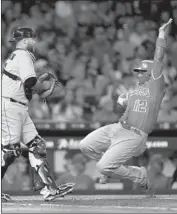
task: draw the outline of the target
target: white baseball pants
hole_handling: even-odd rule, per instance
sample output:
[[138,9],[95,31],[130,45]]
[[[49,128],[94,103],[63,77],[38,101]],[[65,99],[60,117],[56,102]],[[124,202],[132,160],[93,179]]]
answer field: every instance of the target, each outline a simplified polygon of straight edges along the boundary
[[145,180],[145,176],[144,172],[141,168],[134,166],[125,166],[124,163],[133,157],[138,156],[144,152],[146,148],[147,134],[141,132],[141,136],[137,134],[122,127],[121,123],[116,123],[114,124],[108,125],[100,128],[94,131],[85,137],[80,143],[80,148],[83,153],[87,156],[98,161],[97,167],[101,174],[109,176],[116,178],[124,179],[128,179],[140,184],[144,184]]
[[17,103],[10,102],[10,98],[2,98],[2,113],[1,111],[2,117],[2,143],[3,145],[14,144],[19,142],[23,142],[25,144],[29,143],[32,139],[34,139],[37,134],[38,136],[38,133],[29,115],[28,111],[28,107]]

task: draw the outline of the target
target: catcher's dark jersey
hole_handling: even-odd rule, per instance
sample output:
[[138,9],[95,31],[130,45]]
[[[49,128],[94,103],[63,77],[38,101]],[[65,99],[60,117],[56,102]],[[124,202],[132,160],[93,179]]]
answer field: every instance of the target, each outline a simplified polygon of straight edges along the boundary
[[[165,84],[163,75],[162,75],[156,79],[152,77],[150,80],[141,86],[139,85],[133,92],[129,93],[128,98],[128,105],[126,109],[125,113],[123,117],[127,124],[131,126],[139,129],[148,134],[152,132],[154,126],[157,120],[159,110],[164,94]],[[157,69],[161,69],[161,66],[157,64],[155,67]]]

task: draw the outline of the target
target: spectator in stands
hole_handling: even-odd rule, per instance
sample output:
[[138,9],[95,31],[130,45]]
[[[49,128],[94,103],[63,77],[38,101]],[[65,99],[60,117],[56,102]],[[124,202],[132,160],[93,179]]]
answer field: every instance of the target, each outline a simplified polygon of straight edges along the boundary
[[114,25],[110,25],[106,30],[107,38],[111,45],[113,45],[114,40],[115,42],[116,36],[116,29]]
[[176,189],[177,187],[177,150],[175,151],[167,158],[166,159],[164,163],[164,168],[163,172],[171,181],[171,187],[172,189]]
[[113,112],[113,101],[109,96],[105,96],[101,98],[100,103],[100,109],[99,109],[95,112],[93,116],[93,120],[96,124],[96,122],[103,124],[101,125],[104,125],[112,121],[112,122],[116,122],[118,119],[118,118],[117,114]]
[[36,93],[34,96],[33,94],[33,102],[30,102],[29,112],[30,116],[35,120],[33,121],[37,120],[41,120],[40,121],[45,119],[49,119],[50,117],[50,111],[48,106],[44,101],[44,100],[41,102],[39,102],[40,98]]
[[20,2],[18,2],[14,4],[13,9],[13,15],[14,19],[19,19],[21,15],[22,6],[21,6]]
[[28,21],[28,26],[33,26],[34,29],[35,27],[35,29],[41,26],[45,26],[44,18],[42,13],[38,4],[34,4],[30,9],[29,16],[30,14],[30,17]]
[[139,20],[135,25],[135,32],[132,33],[130,37],[130,41],[135,45],[138,47],[139,46],[147,39],[146,27],[144,23],[144,20]]
[[[171,95],[167,95],[170,93],[167,93],[162,102],[158,117],[158,122],[174,122],[175,124],[177,116],[177,111],[175,107],[173,108],[172,106],[173,102],[172,104],[172,99]],[[175,102],[176,104],[176,101]]]
[[177,183],[177,150],[173,152],[173,154],[168,158],[170,159],[172,163],[175,168],[174,172],[172,176],[172,186],[176,181]]
[[149,162],[148,171],[148,176],[152,189],[156,190],[169,189],[171,186],[170,181],[163,173],[164,164],[162,155],[158,154],[153,154],[150,158]]
[[[50,57],[50,54],[53,49],[52,48],[55,36],[55,34],[52,30],[46,29],[42,27],[40,29],[39,27],[38,34],[38,38],[39,40],[36,47],[36,50],[38,57],[47,58],[48,56],[49,64],[50,62],[53,67],[52,61],[53,62]],[[57,54],[56,55],[57,57]]]
[[30,190],[31,186],[31,181],[30,176],[28,171],[28,167],[29,165],[27,161],[27,159],[22,156],[18,157],[16,160],[8,170],[7,174],[6,174],[5,178],[2,182],[2,186],[3,190],[8,191],[25,191]]
[[75,100],[75,91],[68,91],[67,94],[62,102],[58,103],[55,104],[52,109],[52,119],[54,122],[59,121],[57,122],[75,123],[82,122],[82,118],[83,112],[82,106],[79,105]]
[[98,60],[100,65],[100,63],[102,63],[104,55],[105,54],[111,55],[112,53],[111,45],[109,41],[108,42],[104,27],[102,26],[96,26],[94,29],[94,36],[95,40],[94,38],[92,49],[94,55]]
[[147,168],[149,163],[149,153],[147,149],[143,154],[138,157],[138,166],[141,166],[139,167],[143,166]]
[[130,31],[129,26],[125,25],[124,25],[122,29],[120,29],[118,33],[119,33],[119,38],[117,39],[119,39],[114,45],[114,50],[117,52],[119,52],[122,59],[128,59],[133,58],[136,45],[131,41],[130,42],[130,37],[132,32]]
[[41,74],[46,72],[51,69],[49,66],[48,62],[44,59],[40,59],[36,61],[35,64],[35,69],[37,76],[41,75]]
[[[161,190],[167,190],[171,188],[171,184],[172,180],[170,177],[168,177],[163,173],[164,169],[164,159],[162,155],[160,154],[153,154],[149,157],[148,153],[146,151],[143,155],[138,158],[138,165],[141,166],[146,166],[146,167],[148,170],[148,177],[152,190],[156,192],[157,190],[157,192]],[[134,184],[133,185],[133,190],[139,189],[140,191],[142,190],[136,183]],[[149,158],[149,162],[148,160]]]

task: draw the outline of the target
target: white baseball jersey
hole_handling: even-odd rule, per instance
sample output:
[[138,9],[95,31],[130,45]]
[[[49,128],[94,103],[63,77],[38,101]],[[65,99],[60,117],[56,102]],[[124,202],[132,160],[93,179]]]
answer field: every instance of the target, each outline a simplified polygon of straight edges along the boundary
[[25,50],[21,49],[18,49],[13,52],[7,60],[4,66],[4,70],[10,73],[19,77],[19,79],[18,80],[14,80],[5,75],[2,76],[2,97],[11,98],[24,103],[27,104],[28,100],[25,95],[24,87],[24,83],[28,78],[32,77],[36,77],[36,74],[34,68],[34,64],[35,58],[33,54]]
[[14,144],[20,142],[20,141],[26,144],[36,137],[35,136],[39,134],[38,133],[29,115],[28,110],[28,106],[26,106],[16,102],[11,102],[10,98],[22,103],[27,104],[29,102],[25,95],[24,84],[25,80],[31,77],[36,77],[36,74],[34,70],[34,62],[35,58],[34,58],[33,54],[25,50],[17,49],[12,53],[5,63],[4,70],[9,73],[18,77],[18,79],[14,80],[5,74],[3,74],[2,79],[2,109],[1,113],[2,117],[2,145]]

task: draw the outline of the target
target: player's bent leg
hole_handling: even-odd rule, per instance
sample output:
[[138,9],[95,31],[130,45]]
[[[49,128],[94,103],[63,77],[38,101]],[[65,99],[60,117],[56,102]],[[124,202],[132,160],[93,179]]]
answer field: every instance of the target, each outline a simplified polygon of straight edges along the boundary
[[101,174],[105,175],[105,176],[122,179],[128,179],[141,185],[145,185],[147,181],[147,176],[145,172],[142,168],[134,166],[124,166],[123,164],[137,154],[137,150],[142,150],[142,143],[143,143],[141,138],[134,139],[130,140],[125,140],[121,142],[118,142],[110,146],[110,147],[105,153],[97,164],[97,167]]
[[81,141],[79,147],[83,154],[90,158],[99,161],[102,156],[102,155],[107,149],[110,145],[111,142],[109,134],[109,130],[111,125],[109,125],[100,128],[94,131],[89,134],[82,140]]
[[[3,146],[3,144],[1,148],[2,150],[1,159],[2,157],[1,164],[1,178],[2,180],[9,166],[14,162],[15,158],[19,156],[21,154],[21,150],[20,143],[17,143],[15,144]],[[10,201],[11,199],[11,197],[7,194],[2,193],[1,196],[1,200],[4,202]]]
[[57,186],[54,180],[51,175],[50,170],[49,163],[48,165],[46,154],[46,147],[44,139],[37,135],[31,142],[27,144],[27,145],[29,149],[29,159],[31,166],[32,167],[33,167],[40,177],[45,186],[46,190],[45,192],[44,190],[44,196],[45,200],[52,200],[56,198],[56,197],[63,196],[72,191],[73,189],[73,183],[72,185],[70,184],[66,185],[64,189],[63,187],[62,189],[58,187]]

